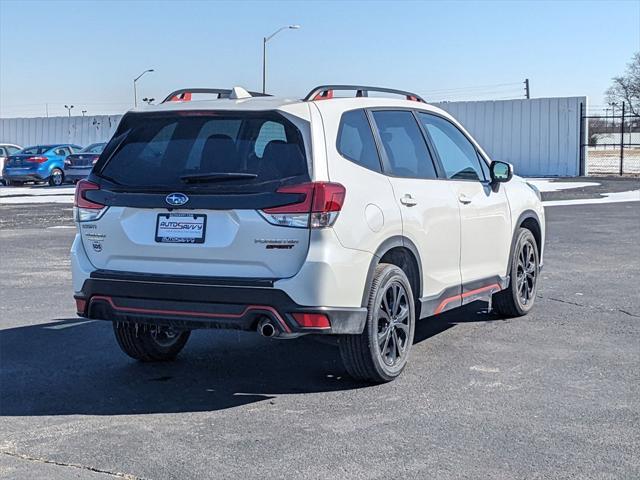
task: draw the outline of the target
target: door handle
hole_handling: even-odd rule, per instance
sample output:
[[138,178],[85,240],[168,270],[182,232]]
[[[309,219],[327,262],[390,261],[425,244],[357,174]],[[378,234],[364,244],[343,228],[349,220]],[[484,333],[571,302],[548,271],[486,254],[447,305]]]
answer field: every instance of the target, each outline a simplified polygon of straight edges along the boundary
[[417,205],[417,201],[410,195],[409,194],[405,194],[404,196],[400,198],[400,201],[403,205],[408,206],[413,206]]
[[464,194],[460,194],[458,198],[459,198],[460,203],[465,204],[465,205],[470,203],[472,202],[471,198],[470,198]]

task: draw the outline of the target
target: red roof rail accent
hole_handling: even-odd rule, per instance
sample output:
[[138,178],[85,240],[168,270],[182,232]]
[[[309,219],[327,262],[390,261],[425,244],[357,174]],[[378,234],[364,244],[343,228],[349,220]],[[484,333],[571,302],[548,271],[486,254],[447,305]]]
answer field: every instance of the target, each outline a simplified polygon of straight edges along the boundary
[[[175,91],[171,93],[164,99],[162,103],[174,101],[192,101],[192,94],[208,94],[215,95],[217,99],[225,98],[229,98],[232,91],[231,89],[207,88],[183,88]],[[250,91],[248,93],[253,97],[271,96],[271,95]]]
[[369,92],[387,93],[389,94],[401,96],[408,100],[426,103],[422,97],[415,93],[401,90],[380,87],[357,85],[321,85],[310,91],[304,99],[304,101],[308,101],[323,100],[333,98],[336,91],[356,91],[355,97],[368,97]]
[[333,90],[325,90],[320,92],[313,98],[314,102],[316,100],[323,100],[332,99],[334,95]]

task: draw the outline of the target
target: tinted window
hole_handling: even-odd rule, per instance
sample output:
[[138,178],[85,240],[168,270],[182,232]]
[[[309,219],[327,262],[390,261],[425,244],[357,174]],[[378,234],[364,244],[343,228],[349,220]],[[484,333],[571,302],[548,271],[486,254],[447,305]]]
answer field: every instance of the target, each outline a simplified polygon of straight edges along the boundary
[[373,115],[390,165],[390,174],[401,177],[416,178],[436,178],[436,173],[432,159],[419,127],[412,113],[408,111],[374,111]]
[[[267,190],[274,190],[281,181],[293,179],[306,181],[309,177],[302,135],[293,124],[278,114],[269,112],[253,113],[206,113],[188,114],[181,112],[177,114],[128,114],[123,118],[116,134],[123,137],[122,142],[112,141],[105,151],[105,166],[98,165],[100,174],[121,185],[134,186],[149,186],[210,188],[234,190],[239,184],[262,190],[256,186],[261,185]],[[252,174],[244,178],[192,183],[185,183],[184,177],[218,173]],[[256,155],[256,145],[259,141],[265,144],[260,147],[262,158]],[[277,132],[269,137],[266,132]]]
[[284,126],[280,123],[271,121],[267,121],[262,125],[254,146],[254,152],[257,157],[262,158],[265,148],[270,141],[286,141],[286,136]]
[[53,148],[50,146],[35,146],[33,147],[28,147],[24,149],[19,152],[21,154],[38,155],[43,154],[47,152]]
[[88,146],[81,150],[82,153],[95,153],[99,154],[103,151],[106,144],[104,143],[96,143]]
[[381,167],[373,135],[364,110],[355,110],[347,112],[342,115],[337,141],[337,148],[339,153],[346,158],[368,169],[380,172]]
[[446,177],[450,179],[477,180],[485,179],[480,166],[476,150],[471,143],[458,128],[448,121],[440,117],[423,113],[419,113],[419,117],[424,125],[432,140],[445,170]]
[[4,147],[0,147],[0,156],[7,156],[7,152],[6,152]]
[[477,154],[479,163],[480,163],[481,168],[484,175],[485,180],[491,180],[490,170],[488,164],[478,152]]
[[7,146],[8,152],[9,154],[13,154],[19,151],[20,149],[20,148],[9,146],[8,148]]

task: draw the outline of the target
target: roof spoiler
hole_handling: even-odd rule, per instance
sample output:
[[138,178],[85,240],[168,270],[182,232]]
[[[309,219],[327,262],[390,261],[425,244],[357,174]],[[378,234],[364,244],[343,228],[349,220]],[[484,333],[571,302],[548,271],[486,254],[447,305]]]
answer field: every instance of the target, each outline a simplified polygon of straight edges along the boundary
[[394,89],[359,85],[322,85],[313,89],[304,97],[304,101],[324,100],[333,98],[335,91],[355,91],[356,93],[355,97],[368,97],[369,92],[375,92],[388,93],[402,96],[411,101],[417,101],[422,103],[426,103],[422,97],[414,93],[406,91]]
[[245,96],[239,94],[240,90],[247,93],[249,97],[258,97],[269,96],[269,95],[257,92],[245,91],[239,87],[235,87],[232,89],[206,88],[186,88],[177,90],[171,93],[164,99],[162,103],[174,101],[191,101],[192,97],[192,94],[208,94],[217,95],[217,99],[232,98],[242,98]]

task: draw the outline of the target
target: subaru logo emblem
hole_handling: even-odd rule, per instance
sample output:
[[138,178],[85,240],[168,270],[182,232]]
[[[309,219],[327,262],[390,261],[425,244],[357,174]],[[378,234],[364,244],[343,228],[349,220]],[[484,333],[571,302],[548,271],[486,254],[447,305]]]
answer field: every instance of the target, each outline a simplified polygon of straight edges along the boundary
[[189,197],[187,195],[180,193],[173,193],[169,195],[168,194],[166,198],[165,199],[168,204],[174,206],[180,206],[185,204],[189,201]]

